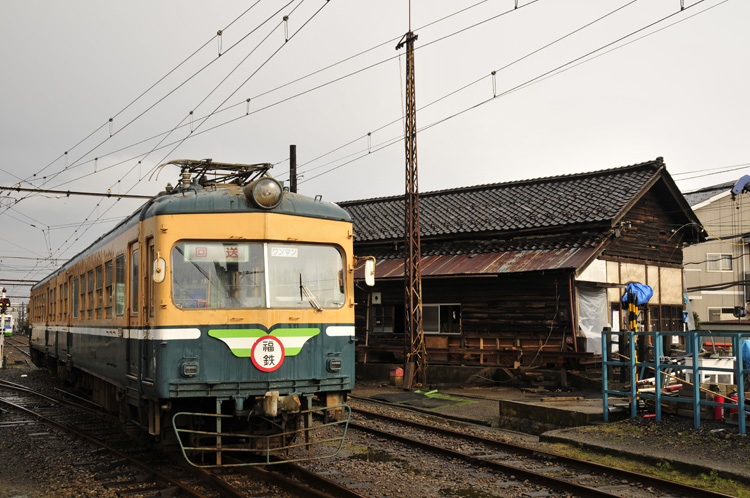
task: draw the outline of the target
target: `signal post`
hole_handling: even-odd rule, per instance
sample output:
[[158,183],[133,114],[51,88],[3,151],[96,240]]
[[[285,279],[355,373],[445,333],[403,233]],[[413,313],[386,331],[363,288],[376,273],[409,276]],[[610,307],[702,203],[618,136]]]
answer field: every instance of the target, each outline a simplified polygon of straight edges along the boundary
[[5,366],[4,344],[5,330],[5,317],[6,311],[9,311],[10,305],[10,299],[6,297],[6,288],[2,288],[2,298],[0,298],[0,323],[2,326],[0,332],[0,368],[4,368]]

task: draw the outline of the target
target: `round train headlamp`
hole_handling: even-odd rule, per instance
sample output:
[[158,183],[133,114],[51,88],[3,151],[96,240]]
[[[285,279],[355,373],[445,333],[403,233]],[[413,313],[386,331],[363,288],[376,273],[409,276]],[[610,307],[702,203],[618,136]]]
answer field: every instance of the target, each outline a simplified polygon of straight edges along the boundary
[[281,201],[283,190],[279,182],[274,179],[269,177],[265,177],[245,187],[244,191],[247,198],[261,208],[269,209],[278,205]]

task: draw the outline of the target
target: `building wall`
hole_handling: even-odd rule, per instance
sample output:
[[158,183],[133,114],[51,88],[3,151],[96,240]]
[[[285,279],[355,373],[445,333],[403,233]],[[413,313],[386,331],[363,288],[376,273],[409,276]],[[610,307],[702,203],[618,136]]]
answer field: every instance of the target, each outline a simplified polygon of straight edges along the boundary
[[746,286],[739,283],[747,278],[747,271],[750,267],[747,256],[747,235],[750,231],[750,196],[741,193],[734,201],[728,191],[693,207],[708,235],[708,242],[685,247],[684,252],[685,281],[692,310],[696,312],[702,322],[717,321],[736,321],[732,314],[735,306],[745,307],[748,299]]
[[[598,259],[577,276],[577,287],[591,288],[596,283],[607,295],[609,325],[614,330],[622,330],[626,319],[625,310],[621,301],[628,283],[637,283],[649,285],[653,290],[653,296],[644,310],[642,321],[643,329],[655,331],[680,330],[680,326],[676,319],[680,319],[683,306],[683,287],[682,272],[680,268],[657,266],[653,264],[645,264]],[[582,314],[580,303],[578,303],[579,318]]]
[[[424,279],[422,283],[423,293],[424,323],[432,323],[439,313],[440,331],[424,329],[429,362],[434,363],[513,365],[517,362],[524,365],[538,364],[549,359],[546,353],[554,354],[553,362],[563,362],[559,352],[577,349],[573,337],[573,318],[571,314],[571,279],[569,272],[546,272],[548,273],[436,278]],[[402,279],[389,280],[377,280],[369,296],[363,292],[357,296],[357,344],[359,361],[402,361],[404,340],[404,284]],[[373,302],[372,295],[380,296]]]

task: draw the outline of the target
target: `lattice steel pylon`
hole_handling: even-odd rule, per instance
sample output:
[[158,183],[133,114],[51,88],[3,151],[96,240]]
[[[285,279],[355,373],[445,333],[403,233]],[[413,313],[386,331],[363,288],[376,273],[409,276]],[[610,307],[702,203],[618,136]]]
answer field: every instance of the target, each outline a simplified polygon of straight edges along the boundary
[[405,130],[406,171],[405,202],[405,249],[404,266],[405,288],[405,337],[404,341],[405,355],[405,383],[407,388],[412,388],[418,385],[426,385],[426,353],[422,317],[421,260],[420,235],[420,218],[417,157],[417,137],[414,57],[414,43],[417,38],[410,30],[401,40],[395,49],[399,50],[406,44],[406,107]]

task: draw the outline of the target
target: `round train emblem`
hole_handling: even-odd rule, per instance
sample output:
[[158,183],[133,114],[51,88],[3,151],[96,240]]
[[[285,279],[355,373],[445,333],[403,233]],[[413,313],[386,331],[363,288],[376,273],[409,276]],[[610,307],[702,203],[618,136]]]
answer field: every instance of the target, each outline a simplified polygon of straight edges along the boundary
[[253,364],[260,370],[264,372],[272,372],[278,369],[283,363],[285,356],[284,346],[278,338],[268,335],[258,339],[252,346],[251,357]]

